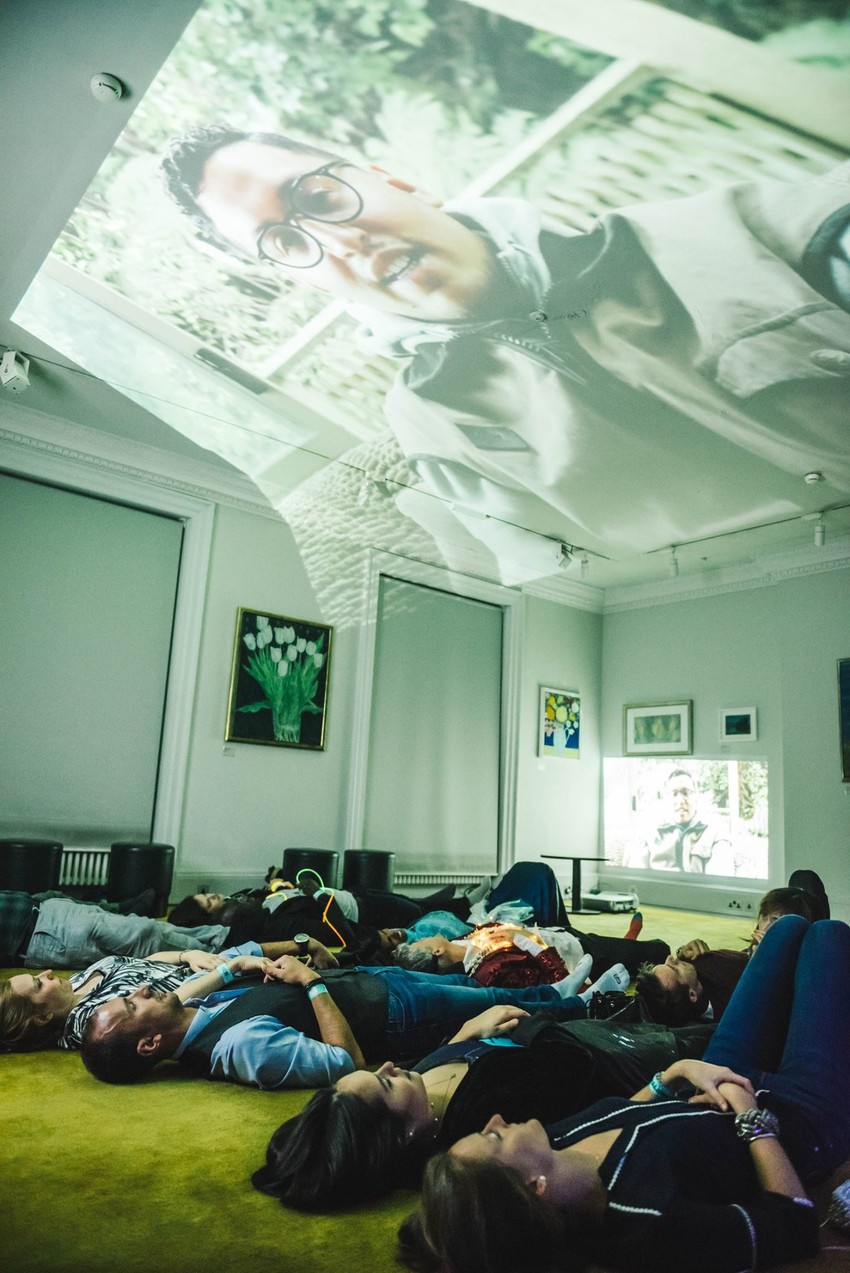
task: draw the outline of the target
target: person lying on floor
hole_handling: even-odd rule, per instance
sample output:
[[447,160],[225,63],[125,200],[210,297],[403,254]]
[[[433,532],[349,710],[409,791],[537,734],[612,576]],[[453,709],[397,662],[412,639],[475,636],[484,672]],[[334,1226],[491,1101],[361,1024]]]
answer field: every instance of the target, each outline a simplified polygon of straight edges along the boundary
[[[37,973],[20,973],[0,981],[0,1051],[32,1051],[56,1046],[65,1050],[79,1049],[84,1029],[93,1012],[104,1003],[149,983],[155,990],[174,990],[195,973],[211,970],[226,959],[231,960],[244,955],[276,959],[285,954],[298,955],[301,949],[295,941],[262,945],[248,943],[213,954],[198,950],[162,952],[143,959],[115,955],[107,956],[67,979],[58,977],[52,969]],[[337,960],[318,942],[310,940],[308,952],[312,965],[319,969],[335,966]]]
[[317,873],[307,867],[298,872],[295,883],[276,876],[266,887],[259,889],[245,889],[229,895],[206,891],[188,896],[172,908],[169,917],[172,922],[188,927],[215,921],[231,925],[245,903],[259,904],[267,914],[290,913],[308,913],[300,903],[309,898],[325,899],[333,897],[342,916],[353,924],[361,923],[376,928],[411,923],[431,910],[452,902],[455,887],[449,886],[425,898],[414,899],[402,894],[378,890],[363,890],[357,893],[345,889],[327,888]]
[[637,975],[636,991],[652,1019],[672,1026],[706,1017],[719,1022],[752,954],[772,924],[784,914],[798,914],[811,922],[815,917],[812,895],[799,889],[787,887],[770,890],[760,901],[756,926],[745,950],[711,950],[702,939],[692,939],[662,963],[646,965]]
[[109,913],[96,905],[80,904],[68,898],[52,898],[40,903],[29,893],[17,891],[0,891],[0,965],[36,968],[85,968],[107,955],[114,954],[145,958],[159,951],[200,949],[214,953],[229,943],[229,929],[221,925],[206,925],[200,928],[185,928],[163,921],[137,915]]
[[700,1057],[715,1027],[707,1023],[676,1029],[646,1024],[618,1026],[606,1021],[553,1022],[546,1010],[531,1015],[515,1007],[494,1007],[466,1022],[451,1040],[408,1070],[386,1061],[376,1072],[358,1071],[317,1092],[301,1113],[281,1125],[269,1141],[265,1164],[251,1177],[255,1187],[293,1208],[328,1211],[373,1200],[401,1187],[418,1187],[426,1159],[482,1125],[498,1110],[514,1121],[535,1117],[548,1121],[564,1118],[605,1095],[628,1095],[659,1069],[665,1069],[680,1057]]
[[313,870],[299,871],[294,894],[284,889],[282,905],[278,894],[255,890],[229,897],[219,893],[198,893],[178,904],[169,915],[172,922],[188,925],[214,919],[229,926],[232,940],[276,941],[294,937],[299,930],[333,945],[333,933],[347,949],[341,962],[352,964],[391,963],[393,950],[401,943],[431,935],[461,937],[471,932],[476,922],[492,914],[570,927],[557,879],[547,863],[518,862],[501,877],[490,877],[464,897],[455,899],[453,886],[416,901],[398,894],[371,891],[355,897],[344,890],[327,890]]
[[772,924],[750,960],[701,1061],[680,1060],[661,1071],[630,1100],[607,1098],[569,1119],[545,1127],[535,1121],[510,1124],[497,1115],[428,1163],[419,1208],[400,1229],[401,1260],[419,1273],[514,1273],[518,1269],[574,1269],[582,1259],[632,1273],[736,1273],[813,1256],[818,1250],[818,1218],[805,1186],[825,1180],[850,1155],[850,1071],[843,1061],[850,1053],[850,928],[842,922],[787,915]]
[[[383,967],[332,969],[322,975],[292,957],[285,957],[263,967],[264,975],[278,984],[241,983],[227,961],[174,991],[160,993],[145,985],[126,997],[113,999],[96,1010],[83,1033],[81,1056],[90,1072],[105,1082],[126,1083],[144,1079],[159,1061],[172,1058],[197,1075],[267,1088],[323,1086],[390,1053],[403,1058],[418,1058],[437,1046],[441,1040],[486,1006],[509,1005],[528,1009],[546,1007],[558,1021],[585,1018],[594,987],[576,996],[570,982],[515,990],[477,987],[464,977],[436,977]],[[628,973],[614,969],[602,979],[602,988],[619,988]]]
[[463,972],[481,984],[505,986],[543,984],[559,981],[567,973],[583,972],[593,979],[616,962],[625,967],[631,979],[645,965],[663,961],[671,951],[664,941],[642,941],[588,934],[553,928],[530,928],[509,924],[485,924],[469,931],[465,937],[452,941],[442,936],[426,937],[396,946],[392,956],[394,963],[412,970],[439,973]]

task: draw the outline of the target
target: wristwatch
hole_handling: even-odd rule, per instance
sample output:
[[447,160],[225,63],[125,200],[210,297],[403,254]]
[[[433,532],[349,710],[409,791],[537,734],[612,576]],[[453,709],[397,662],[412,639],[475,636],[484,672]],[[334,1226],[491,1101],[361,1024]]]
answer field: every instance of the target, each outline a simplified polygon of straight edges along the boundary
[[754,1107],[737,1114],[734,1121],[737,1135],[747,1143],[757,1139],[767,1137],[778,1138],[780,1131],[779,1120],[771,1111]]
[[299,954],[303,956],[308,955],[310,938],[308,934],[302,932],[300,933],[296,933],[293,939],[298,948]]

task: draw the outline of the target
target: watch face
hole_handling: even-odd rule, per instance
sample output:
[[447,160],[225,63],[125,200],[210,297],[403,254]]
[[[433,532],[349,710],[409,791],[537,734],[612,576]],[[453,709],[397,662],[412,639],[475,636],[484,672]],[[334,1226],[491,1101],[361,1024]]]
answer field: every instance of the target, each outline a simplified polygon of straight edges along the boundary
[[304,949],[307,948],[310,939],[308,934],[302,933],[297,933],[294,938],[295,943]]

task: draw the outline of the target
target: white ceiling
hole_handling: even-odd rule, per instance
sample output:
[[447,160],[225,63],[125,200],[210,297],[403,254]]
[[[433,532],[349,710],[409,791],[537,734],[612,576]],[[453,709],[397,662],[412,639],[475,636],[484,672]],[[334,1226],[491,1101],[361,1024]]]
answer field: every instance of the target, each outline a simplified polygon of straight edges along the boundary
[[[2,122],[2,195],[0,199],[0,346],[23,350],[32,358],[30,390],[14,402],[43,413],[229,470],[225,461],[199,447],[116,390],[77,369],[68,370],[69,360],[15,325],[10,317],[129,117],[197,7],[197,0],[144,0],[136,4],[102,0],[6,0],[0,12],[0,118]],[[725,577],[715,572],[746,573],[758,563],[774,559],[774,554],[798,551],[816,567],[820,558],[812,551],[813,523],[796,515],[779,524],[736,533],[678,549],[679,587],[683,576]],[[590,582],[601,588],[622,589],[670,579],[669,550],[614,562],[593,561]],[[103,69],[121,77],[129,91],[119,104],[96,102],[89,89],[90,76]],[[619,496],[639,508],[652,494],[652,483],[664,489],[664,472],[638,479]],[[827,513],[828,544],[850,533],[850,508]],[[806,487],[801,480],[799,504],[802,515],[818,512],[824,500],[817,487]],[[0,427],[6,404],[0,394]]]

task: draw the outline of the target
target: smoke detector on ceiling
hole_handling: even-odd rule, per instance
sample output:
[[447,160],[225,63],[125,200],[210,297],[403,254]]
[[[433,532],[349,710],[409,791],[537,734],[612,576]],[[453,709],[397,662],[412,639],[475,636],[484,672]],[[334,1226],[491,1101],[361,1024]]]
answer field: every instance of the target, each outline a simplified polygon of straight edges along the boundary
[[113,102],[121,99],[125,91],[123,82],[110,73],[100,72],[94,75],[90,82],[91,92],[97,100],[105,102]]
[[0,385],[11,393],[23,393],[29,386],[29,378],[28,373],[30,360],[23,355],[13,350],[7,350],[0,360]]

